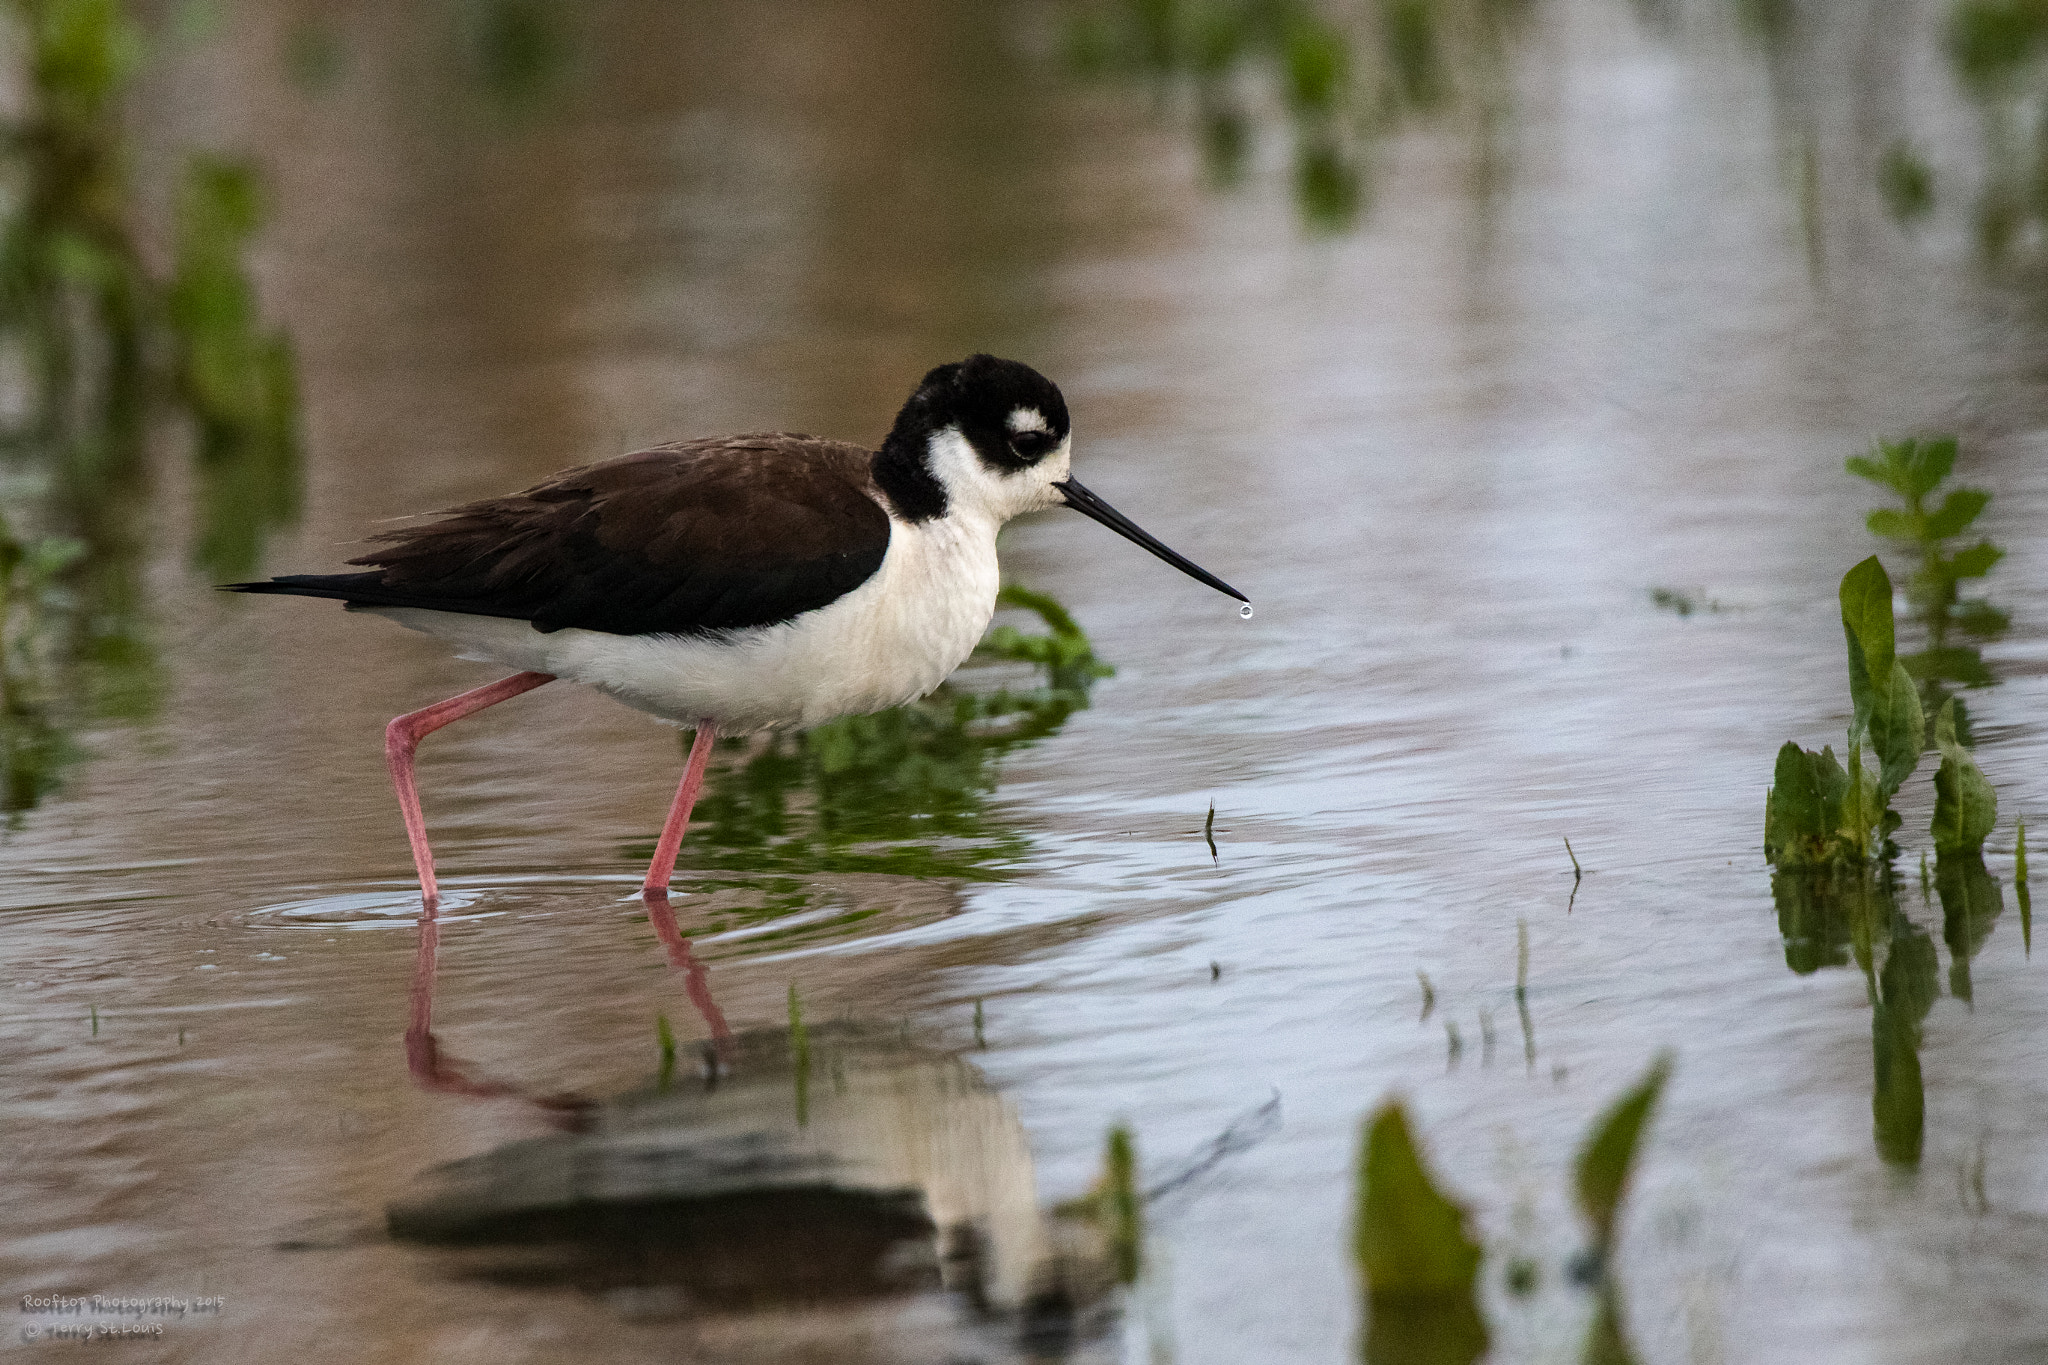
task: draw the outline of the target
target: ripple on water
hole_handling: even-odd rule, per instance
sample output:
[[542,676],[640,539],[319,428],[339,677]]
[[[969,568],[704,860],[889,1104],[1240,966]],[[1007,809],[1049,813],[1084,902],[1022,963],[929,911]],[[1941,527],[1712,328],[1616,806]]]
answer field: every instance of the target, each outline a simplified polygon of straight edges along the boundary
[[[313,896],[263,906],[217,918],[211,923],[224,926],[363,930],[413,927],[421,920],[421,904],[418,889],[409,885],[329,891]],[[442,921],[476,919],[504,913],[502,909],[473,909],[485,898],[480,890],[447,888],[443,892],[437,917]]]

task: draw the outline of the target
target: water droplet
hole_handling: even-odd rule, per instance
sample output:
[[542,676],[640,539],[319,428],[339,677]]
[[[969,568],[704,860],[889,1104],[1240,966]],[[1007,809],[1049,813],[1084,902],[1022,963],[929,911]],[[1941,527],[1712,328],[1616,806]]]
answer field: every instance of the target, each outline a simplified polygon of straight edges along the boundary
[[1254,612],[1253,607],[1247,603],[1240,608],[1239,614],[1242,619],[1252,619]]

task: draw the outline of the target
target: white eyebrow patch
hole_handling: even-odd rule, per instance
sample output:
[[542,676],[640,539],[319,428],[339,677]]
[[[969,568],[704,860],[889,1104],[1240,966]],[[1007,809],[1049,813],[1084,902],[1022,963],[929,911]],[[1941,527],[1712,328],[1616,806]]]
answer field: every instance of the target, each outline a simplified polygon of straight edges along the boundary
[[1043,415],[1036,408],[1019,408],[1011,411],[1007,420],[1008,429],[1014,434],[1026,431],[1049,431],[1049,427]]

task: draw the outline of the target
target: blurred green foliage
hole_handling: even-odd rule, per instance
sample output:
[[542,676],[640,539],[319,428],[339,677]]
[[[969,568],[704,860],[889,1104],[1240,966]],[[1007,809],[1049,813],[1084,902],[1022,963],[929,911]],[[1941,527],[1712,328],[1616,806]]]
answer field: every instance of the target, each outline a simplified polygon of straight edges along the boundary
[[1908,140],[1900,137],[1888,147],[1879,165],[1878,186],[1888,212],[1895,221],[1903,225],[1913,224],[1928,217],[1935,208],[1934,171]]
[[2031,230],[2048,224],[2048,131],[2037,112],[2048,88],[2048,3],[2038,0],[1956,0],[1948,19],[1944,43],[1952,68],[1965,93],[1977,104],[1984,128],[1987,170],[1976,208],[1976,226],[1981,250],[1994,261],[2008,257]]
[[1335,231],[1353,226],[1368,204],[1367,176],[1375,140],[1403,115],[1469,113],[1482,134],[1499,124],[1508,101],[1507,44],[1523,8],[1518,0],[1388,0],[1339,10],[1308,0],[1079,0],[1070,13],[1066,47],[1070,66],[1084,76],[1121,76],[1150,82],[1162,95],[1184,95],[1191,102],[1210,179],[1220,187],[1238,184],[1257,145],[1260,114],[1287,122],[1292,134],[1292,187],[1300,218],[1314,230]]
[[1389,1101],[1365,1122],[1357,1164],[1353,1248],[1367,1303],[1363,1359],[1372,1363],[1406,1361],[1469,1365],[1486,1352],[1490,1338],[1476,1299],[1482,1248],[1467,1230],[1468,1211],[1441,1191],[1426,1169],[1403,1104]]
[[296,515],[299,482],[295,369],[287,342],[262,330],[243,254],[262,217],[254,175],[246,166],[218,157],[192,157],[178,185],[172,272],[162,275],[139,247],[122,102],[145,57],[145,34],[122,0],[8,0],[3,11],[22,68],[22,111],[0,133],[5,222],[0,222],[0,348],[21,375],[0,434],[0,555],[10,580],[0,618],[0,785],[10,814],[32,806],[56,785],[60,769],[78,751],[62,732],[84,715],[134,719],[152,711],[164,685],[146,624],[141,568],[161,507],[154,507],[145,436],[153,413],[166,407],[184,416],[193,435],[198,507],[192,554],[204,569],[225,578],[253,570],[266,531]]
[[[1491,1338],[1480,1305],[1480,1269],[1486,1252],[1470,1230],[1467,1210],[1442,1191],[1431,1175],[1403,1104],[1390,1100],[1365,1121],[1356,1169],[1352,1249],[1366,1303],[1361,1356],[1367,1365],[1471,1365],[1487,1353]],[[1659,1057],[1644,1077],[1594,1122],[1573,1163],[1575,1195],[1592,1231],[1592,1243],[1568,1277],[1596,1294],[1595,1314],[1580,1356],[1586,1361],[1614,1365],[1637,1358],[1627,1339],[1618,1286],[1604,1268],[1612,1261],[1620,1209],[1632,1180],[1644,1134],[1673,1065],[1668,1055]],[[1535,1261],[1517,1255],[1503,1269],[1508,1292],[1518,1297],[1532,1293],[1541,1276]]]

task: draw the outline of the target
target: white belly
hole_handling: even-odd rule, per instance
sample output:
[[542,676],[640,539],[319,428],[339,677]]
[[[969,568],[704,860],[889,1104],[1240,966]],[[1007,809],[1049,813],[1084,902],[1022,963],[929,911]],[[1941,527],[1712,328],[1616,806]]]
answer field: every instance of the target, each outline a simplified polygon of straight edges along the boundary
[[890,545],[877,573],[837,601],[783,624],[709,637],[625,636],[571,628],[544,634],[523,621],[410,608],[362,608],[455,644],[461,657],[550,674],[597,688],[632,707],[683,725],[708,719],[724,734],[815,725],[835,717],[887,709],[930,693],[971,653],[992,620],[999,583],[994,523],[953,515],[914,525],[892,519]]

